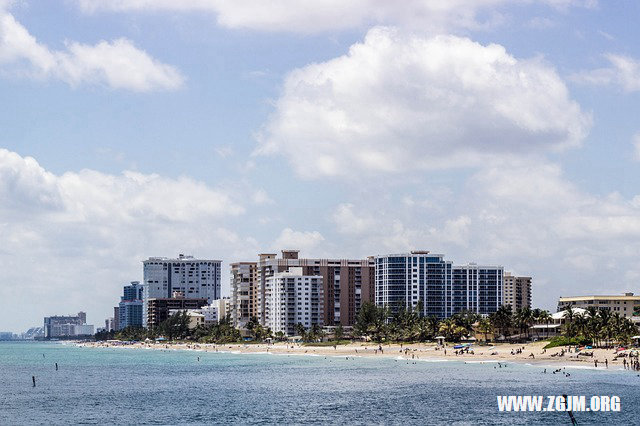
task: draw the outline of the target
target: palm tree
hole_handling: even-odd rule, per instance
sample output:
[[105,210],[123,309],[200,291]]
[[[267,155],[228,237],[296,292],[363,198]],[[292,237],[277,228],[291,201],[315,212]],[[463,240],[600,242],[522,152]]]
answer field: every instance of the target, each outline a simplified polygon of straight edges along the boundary
[[484,334],[485,338],[485,342],[488,342],[488,334],[494,332],[494,328],[489,318],[483,317],[478,321],[477,326],[478,331],[479,331]]
[[297,323],[294,328],[297,335],[298,334],[304,342],[305,339],[306,341],[306,329],[302,323]]
[[465,328],[456,324],[454,320],[450,318],[443,320],[440,324],[440,332],[446,336],[448,340],[458,341],[462,335],[466,332]]
[[548,329],[549,323],[552,317],[548,310],[541,310],[539,314],[538,313],[538,317],[537,321],[540,322],[544,322],[546,325],[546,334],[545,338],[547,338],[548,340],[549,331]]
[[437,335],[439,331],[439,321],[437,317],[433,316],[430,316],[426,318],[426,321],[429,332],[429,336],[430,334],[431,338],[435,338]]
[[490,315],[490,319],[495,328],[497,328],[503,336],[507,336],[508,332],[511,327],[513,322],[512,317],[512,310],[510,305],[502,305],[497,311]]
[[586,321],[586,325],[585,329],[586,333],[591,339],[594,346],[596,346],[599,340],[600,334],[600,317],[598,308],[591,306],[587,308],[588,317]]
[[574,322],[576,314],[570,305],[565,308],[564,312],[565,333],[568,338],[575,337],[576,331],[576,325]]

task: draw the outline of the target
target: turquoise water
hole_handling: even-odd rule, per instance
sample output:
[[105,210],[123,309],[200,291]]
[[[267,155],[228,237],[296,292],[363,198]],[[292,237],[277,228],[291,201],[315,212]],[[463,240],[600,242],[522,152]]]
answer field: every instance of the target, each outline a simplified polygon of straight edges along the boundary
[[[501,413],[497,411],[496,395],[619,395],[622,402],[621,413],[575,413],[579,424],[640,424],[640,377],[635,373],[617,370],[567,369],[572,376],[542,374],[543,366],[508,364],[507,368],[496,369],[494,363],[432,362],[420,361],[415,364],[391,359],[314,357],[306,356],[248,355],[186,351],[163,351],[114,348],[83,348],[54,343],[0,343],[0,424],[173,424],[184,423],[207,424],[310,424],[570,424],[568,413]],[[36,375],[37,387],[32,387],[32,375]]]

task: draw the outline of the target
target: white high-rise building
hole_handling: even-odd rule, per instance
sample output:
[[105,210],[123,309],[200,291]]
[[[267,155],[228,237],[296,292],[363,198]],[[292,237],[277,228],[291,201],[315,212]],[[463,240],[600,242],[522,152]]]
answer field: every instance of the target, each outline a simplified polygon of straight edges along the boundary
[[173,259],[162,257],[151,257],[143,262],[143,324],[146,328],[148,300],[152,298],[171,298],[175,292],[180,292],[186,299],[207,298],[209,303],[221,298],[221,260],[199,259],[181,254],[177,258]]
[[323,279],[321,275],[303,275],[302,267],[290,267],[287,272],[279,272],[266,279],[265,292],[265,299],[266,313],[265,324],[274,333],[281,331],[288,335],[294,335],[296,324],[302,324],[307,330],[314,325],[323,325],[324,321]]

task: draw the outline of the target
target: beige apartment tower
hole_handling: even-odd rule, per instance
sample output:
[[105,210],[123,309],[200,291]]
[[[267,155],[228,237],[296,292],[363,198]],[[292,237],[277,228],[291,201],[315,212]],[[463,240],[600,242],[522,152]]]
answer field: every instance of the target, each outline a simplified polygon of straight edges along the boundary
[[257,281],[257,262],[239,262],[231,264],[231,281],[230,285],[231,293],[231,316],[232,324],[237,328],[244,328],[251,317],[257,317],[257,305],[256,307],[257,295],[256,287]]
[[321,276],[323,288],[323,325],[335,325],[352,326],[355,322],[357,312],[364,302],[374,302],[375,266],[373,258],[355,260],[341,259],[310,259],[298,258],[298,250],[283,250],[281,259],[275,254],[268,253],[259,255],[259,261],[257,262],[256,303],[257,316],[261,324],[266,324],[268,306],[265,304],[271,296],[267,280],[276,274],[288,271],[292,267],[302,267],[302,276]]
[[503,305],[510,305],[514,313],[517,309],[526,308],[531,308],[531,287],[532,279],[531,277],[517,276],[512,275],[510,272],[505,272],[504,276],[503,295]]

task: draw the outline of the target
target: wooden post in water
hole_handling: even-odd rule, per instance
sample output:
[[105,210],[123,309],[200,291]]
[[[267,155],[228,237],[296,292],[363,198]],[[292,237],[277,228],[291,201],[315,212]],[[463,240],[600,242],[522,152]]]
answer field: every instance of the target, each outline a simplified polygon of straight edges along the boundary
[[[573,411],[567,411],[572,423],[572,425],[577,425],[577,422],[572,412]],[[568,397],[567,395],[563,395],[566,408],[568,401]]]
[[36,381],[35,376],[32,376],[33,387],[36,387]]

